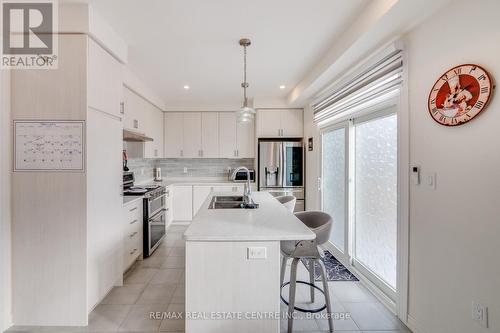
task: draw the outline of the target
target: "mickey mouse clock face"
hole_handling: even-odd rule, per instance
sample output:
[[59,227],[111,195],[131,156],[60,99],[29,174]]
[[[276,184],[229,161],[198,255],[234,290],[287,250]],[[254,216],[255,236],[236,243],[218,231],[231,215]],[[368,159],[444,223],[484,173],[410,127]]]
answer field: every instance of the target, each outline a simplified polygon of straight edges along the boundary
[[449,70],[440,77],[434,85],[429,95],[428,106],[430,114],[434,120],[440,124],[447,126],[455,126],[463,124],[471,120],[479,114],[487,105],[493,88],[491,78],[487,72],[480,66],[471,64],[465,64],[453,68]]

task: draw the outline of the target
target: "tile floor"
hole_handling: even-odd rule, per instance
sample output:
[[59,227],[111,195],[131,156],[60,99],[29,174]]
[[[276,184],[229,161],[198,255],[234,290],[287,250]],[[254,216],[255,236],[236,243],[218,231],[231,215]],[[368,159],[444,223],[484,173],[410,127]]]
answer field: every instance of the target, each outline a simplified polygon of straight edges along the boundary
[[[165,240],[151,258],[138,262],[125,278],[124,285],[113,289],[90,315],[88,327],[13,327],[6,332],[37,332],[67,333],[90,332],[94,333],[109,332],[184,332],[184,323],[183,319],[150,319],[150,312],[184,312],[184,285],[185,249],[182,234],[186,227],[182,226],[170,226]],[[379,303],[369,291],[358,282],[329,282],[334,311],[340,314],[349,314],[351,318],[334,320],[335,330],[340,332],[401,333],[409,332],[402,323]],[[303,316],[294,322],[294,332],[328,332],[328,321],[322,318],[307,318]],[[313,305],[309,301],[309,291],[307,287],[298,285],[296,298],[297,306],[314,309],[324,300],[317,294],[317,301]],[[304,266],[299,264],[298,280],[308,281],[308,274]],[[281,332],[287,332],[287,322],[282,319]],[[288,287],[284,287],[283,294],[287,299]],[[282,303],[281,311],[286,312],[286,306]]]

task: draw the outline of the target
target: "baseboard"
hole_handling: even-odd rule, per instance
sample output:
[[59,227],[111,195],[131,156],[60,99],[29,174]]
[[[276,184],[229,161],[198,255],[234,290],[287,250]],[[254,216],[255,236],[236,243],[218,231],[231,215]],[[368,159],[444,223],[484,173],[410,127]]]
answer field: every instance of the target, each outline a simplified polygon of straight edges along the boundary
[[427,333],[417,322],[415,318],[408,314],[408,320],[407,325],[410,330],[414,333]]

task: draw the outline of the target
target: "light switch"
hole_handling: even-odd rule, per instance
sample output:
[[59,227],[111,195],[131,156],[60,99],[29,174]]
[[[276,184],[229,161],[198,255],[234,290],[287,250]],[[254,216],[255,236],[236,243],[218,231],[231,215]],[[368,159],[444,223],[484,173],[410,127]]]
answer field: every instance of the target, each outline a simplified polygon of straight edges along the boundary
[[247,249],[247,258],[251,260],[252,259],[265,259],[267,258],[266,251],[266,247],[250,247],[248,248]]

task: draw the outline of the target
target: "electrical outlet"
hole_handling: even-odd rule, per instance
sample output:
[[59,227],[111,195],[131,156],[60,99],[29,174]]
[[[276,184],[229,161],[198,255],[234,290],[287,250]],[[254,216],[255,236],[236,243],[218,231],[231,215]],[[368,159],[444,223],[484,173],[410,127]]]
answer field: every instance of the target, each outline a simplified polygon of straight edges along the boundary
[[472,319],[482,326],[486,328],[488,327],[488,309],[487,307],[476,302],[472,302]]
[[250,259],[266,259],[267,255],[266,254],[266,248],[264,247],[250,247],[248,248],[247,249],[247,258]]
[[142,167],[140,170],[141,175],[144,175],[145,171],[144,167],[143,169]]
[[188,173],[188,171],[187,167],[184,167],[183,169],[183,173],[186,174]]

